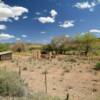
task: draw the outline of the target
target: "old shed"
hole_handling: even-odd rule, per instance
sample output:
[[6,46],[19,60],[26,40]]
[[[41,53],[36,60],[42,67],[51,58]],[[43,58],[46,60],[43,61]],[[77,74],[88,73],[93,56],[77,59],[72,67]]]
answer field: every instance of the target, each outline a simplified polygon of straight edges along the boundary
[[0,52],[0,61],[7,60],[11,60],[12,58],[12,51],[6,51],[4,52]]

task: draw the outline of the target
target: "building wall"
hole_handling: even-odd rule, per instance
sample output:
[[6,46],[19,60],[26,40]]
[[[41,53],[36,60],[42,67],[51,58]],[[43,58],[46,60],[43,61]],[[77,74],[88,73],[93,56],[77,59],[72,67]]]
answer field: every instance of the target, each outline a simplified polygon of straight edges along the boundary
[[10,53],[6,54],[0,55],[0,61],[5,60],[11,60],[12,58],[12,53]]

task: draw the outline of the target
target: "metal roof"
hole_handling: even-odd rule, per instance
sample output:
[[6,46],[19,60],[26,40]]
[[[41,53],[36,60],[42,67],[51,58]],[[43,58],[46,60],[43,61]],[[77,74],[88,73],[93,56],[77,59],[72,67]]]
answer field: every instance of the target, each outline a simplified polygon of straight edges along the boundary
[[5,52],[0,52],[0,56],[1,55],[12,53],[12,51],[3,51]]

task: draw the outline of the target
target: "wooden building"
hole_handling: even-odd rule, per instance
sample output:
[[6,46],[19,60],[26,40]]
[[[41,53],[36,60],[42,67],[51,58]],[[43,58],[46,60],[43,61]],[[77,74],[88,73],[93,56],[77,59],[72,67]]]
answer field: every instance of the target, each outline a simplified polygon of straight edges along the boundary
[[12,51],[6,51],[4,52],[0,52],[0,61],[7,60],[11,60],[12,58]]

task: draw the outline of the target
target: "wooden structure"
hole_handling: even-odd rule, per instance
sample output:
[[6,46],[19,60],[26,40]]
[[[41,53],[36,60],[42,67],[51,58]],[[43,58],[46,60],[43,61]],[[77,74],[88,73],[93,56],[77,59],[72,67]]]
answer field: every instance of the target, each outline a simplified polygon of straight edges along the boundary
[[52,52],[46,53],[42,53],[41,50],[33,50],[33,58],[36,60],[43,59],[47,59],[52,60],[50,59],[55,58],[55,54],[54,56]]
[[0,52],[0,61],[7,60],[11,60],[12,58],[12,52],[10,51],[6,51],[4,52]]
[[33,53],[33,57],[35,60],[40,59],[41,59],[41,51],[39,50],[34,50]]

